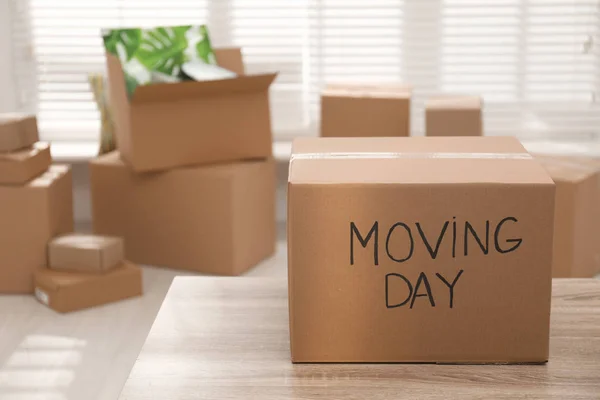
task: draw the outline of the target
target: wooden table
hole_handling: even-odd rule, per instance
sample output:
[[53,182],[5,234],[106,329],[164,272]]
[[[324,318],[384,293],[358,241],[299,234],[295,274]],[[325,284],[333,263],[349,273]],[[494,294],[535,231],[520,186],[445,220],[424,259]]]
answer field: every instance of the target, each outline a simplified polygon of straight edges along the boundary
[[551,345],[550,362],[546,365],[487,366],[395,364],[291,364],[289,350],[287,296],[287,283],[286,279],[178,277],[174,281],[121,395],[123,400],[160,399],[372,399],[445,399],[449,398],[506,399],[600,399],[600,281],[591,279],[555,280],[553,287]]

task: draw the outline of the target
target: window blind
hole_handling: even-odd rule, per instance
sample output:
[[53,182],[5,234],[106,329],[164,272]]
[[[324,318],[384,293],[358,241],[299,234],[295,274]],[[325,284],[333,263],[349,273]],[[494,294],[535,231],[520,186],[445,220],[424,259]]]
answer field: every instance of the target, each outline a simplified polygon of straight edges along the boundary
[[413,85],[412,132],[416,135],[423,135],[423,103],[428,96],[443,93],[481,94],[484,98],[486,135],[516,135],[524,139],[596,140],[600,135],[600,2],[596,0],[385,0],[169,0],[11,0],[15,74],[23,107],[37,107],[43,137],[53,140],[94,140],[99,130],[98,115],[87,84],[87,74],[104,70],[104,56],[99,29],[106,27],[208,23],[215,46],[242,46],[248,72],[278,70],[280,74],[271,92],[274,130],[278,139],[317,134],[321,90],[326,83],[357,82],[401,82]]

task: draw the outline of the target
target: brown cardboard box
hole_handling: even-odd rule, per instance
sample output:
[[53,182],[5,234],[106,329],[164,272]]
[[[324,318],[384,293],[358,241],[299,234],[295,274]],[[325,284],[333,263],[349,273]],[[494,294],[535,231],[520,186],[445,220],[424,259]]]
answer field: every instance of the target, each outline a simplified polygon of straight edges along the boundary
[[154,174],[134,174],[120,159],[117,152],[93,160],[90,165],[93,225],[95,233],[123,237],[127,245],[125,250],[126,258],[139,263],[224,275],[239,275],[273,253],[275,244],[275,174],[273,161],[253,161],[197,167],[181,168]]
[[139,267],[125,260],[120,266],[103,274],[93,274],[81,272],[68,272],[45,269],[38,270],[35,275],[35,295],[39,301],[56,311],[63,313],[76,311],[125,299],[142,295],[142,273]]
[[83,234],[69,234],[55,238],[49,242],[48,246],[49,268],[57,270],[88,272],[104,272],[119,266],[124,257],[123,240],[119,237],[95,235]]
[[425,106],[426,122],[426,136],[483,136],[482,108],[482,101],[480,97],[470,96],[441,96],[431,98],[427,101]]
[[0,114],[0,152],[10,152],[31,146],[39,140],[36,117],[31,115],[21,114]]
[[411,89],[403,85],[341,85],[330,85],[321,93],[321,136],[326,137],[383,137],[410,136],[410,107]]
[[[242,75],[232,79],[194,82],[155,84],[137,87],[131,99],[126,94],[124,77],[118,57],[107,53],[107,63],[112,107],[115,121],[118,147],[124,159],[137,172],[162,170],[180,166],[270,157],[272,153],[272,138],[268,89],[277,74]],[[223,66],[239,73],[243,73],[240,49],[215,50],[218,62]]]
[[24,149],[9,153],[0,153],[0,185],[14,184],[21,185],[41,174],[49,168],[52,162],[50,147],[47,143],[37,142],[33,147]]
[[600,168],[594,166],[591,160],[585,160],[578,157],[567,157],[535,156],[546,169],[556,185],[556,191],[554,235],[553,277],[557,278],[572,277],[582,278],[595,276],[600,270]]
[[47,260],[47,244],[50,239],[57,235],[73,231],[73,214],[72,181],[70,168],[65,165],[53,165],[47,172],[34,179],[23,186],[0,186],[0,242],[0,293],[33,293],[33,275],[35,271],[46,266]]
[[293,145],[288,191],[288,257],[291,353],[293,362],[390,362],[501,363],[544,362],[548,359],[554,195],[554,184],[543,168],[526,152],[517,139],[508,137],[441,138],[414,137],[410,138],[329,138],[296,140]]

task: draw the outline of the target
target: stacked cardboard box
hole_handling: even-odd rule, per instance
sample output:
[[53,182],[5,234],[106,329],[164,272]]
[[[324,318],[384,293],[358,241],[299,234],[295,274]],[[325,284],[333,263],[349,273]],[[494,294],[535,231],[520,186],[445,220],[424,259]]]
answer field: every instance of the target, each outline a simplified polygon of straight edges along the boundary
[[138,87],[130,99],[127,94],[121,64],[114,56],[107,55],[110,89],[119,150],[93,160],[90,165],[93,224],[94,233],[124,237],[126,258],[134,262],[225,275],[238,275],[273,253],[275,245],[275,167],[272,159],[271,128],[268,89],[276,75],[245,75],[240,49],[215,50],[217,63],[238,74],[236,78],[214,81],[155,84]]
[[57,235],[73,231],[71,170],[67,165],[51,165],[50,149],[47,144],[38,142],[38,131],[35,116],[13,114],[0,116],[0,220],[2,224],[0,228],[0,293],[33,293],[33,274],[46,266],[46,243]]
[[123,259],[123,242],[121,238],[93,235],[71,234],[53,239],[48,245],[48,268],[37,271],[35,275],[35,294],[39,301],[58,312],[71,312],[136,296],[142,295],[142,279],[141,268]]
[[549,156],[535,156],[546,169],[556,184],[556,191],[554,237],[553,278],[573,277],[592,277],[600,273],[600,161],[583,157]]

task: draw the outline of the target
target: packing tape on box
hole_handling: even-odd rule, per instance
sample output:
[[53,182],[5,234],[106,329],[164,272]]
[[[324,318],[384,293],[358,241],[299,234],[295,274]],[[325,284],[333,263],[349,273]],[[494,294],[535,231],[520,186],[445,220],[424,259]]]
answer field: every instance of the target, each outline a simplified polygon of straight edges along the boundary
[[447,152],[366,152],[324,152],[322,153],[300,153],[292,154],[290,158],[288,176],[290,176],[293,163],[296,160],[341,160],[364,159],[491,159],[530,160],[534,158],[528,153],[469,153]]

